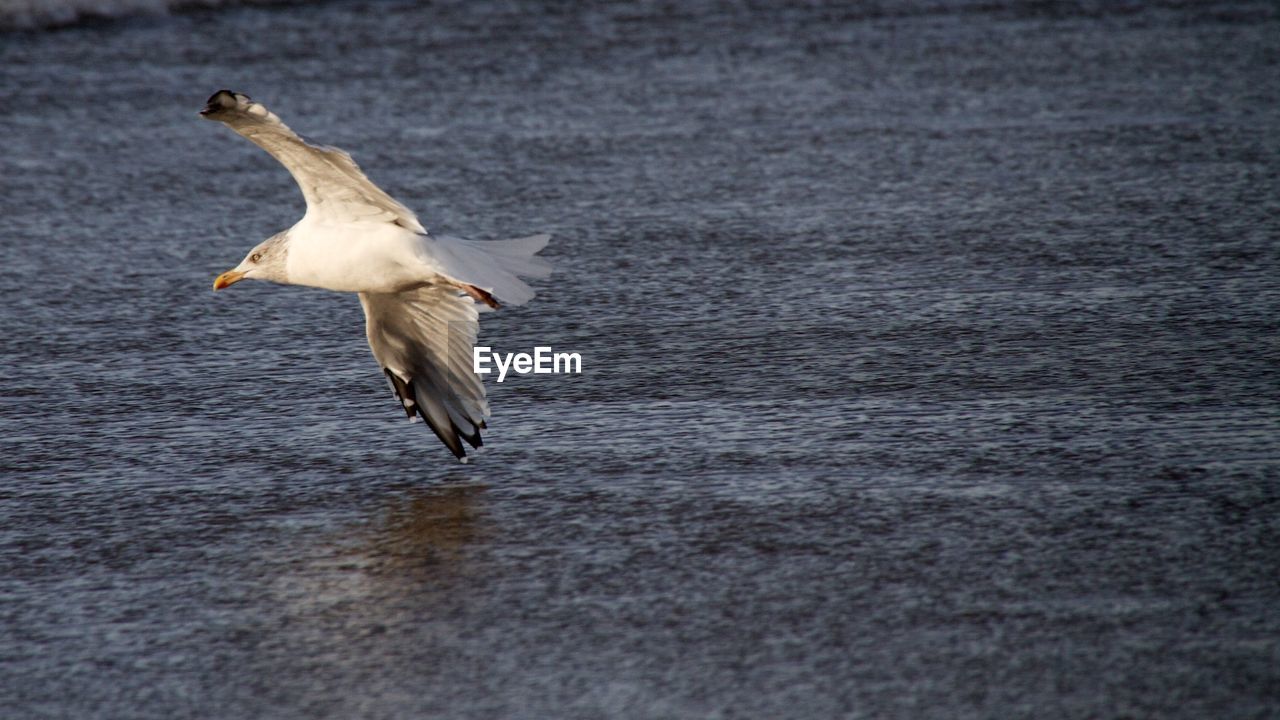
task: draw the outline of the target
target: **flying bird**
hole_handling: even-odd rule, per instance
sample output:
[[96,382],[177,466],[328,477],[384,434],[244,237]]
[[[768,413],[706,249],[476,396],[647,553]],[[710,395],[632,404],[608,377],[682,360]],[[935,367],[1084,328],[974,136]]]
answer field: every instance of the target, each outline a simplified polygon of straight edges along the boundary
[[301,189],[307,208],[300,222],[256,245],[236,267],[218,276],[212,287],[218,291],[247,278],[358,294],[364,311],[368,343],[410,420],[419,415],[458,459],[466,461],[463,439],[474,448],[482,445],[481,433],[490,412],[481,378],[472,369],[472,350],[478,333],[478,313],[506,305],[522,305],[536,294],[521,278],[547,278],[551,265],[535,255],[550,241],[546,234],[501,241],[479,242],[429,234],[414,213],[371,182],[345,151],[308,143],[265,107],[243,94],[222,90],[210,97],[200,116],[222,123],[270,154],[288,170]]

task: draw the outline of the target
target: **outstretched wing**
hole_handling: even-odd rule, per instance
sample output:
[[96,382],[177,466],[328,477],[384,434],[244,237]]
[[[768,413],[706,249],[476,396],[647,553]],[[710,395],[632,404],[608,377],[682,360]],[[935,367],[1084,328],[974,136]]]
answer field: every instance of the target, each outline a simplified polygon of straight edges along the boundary
[[465,440],[474,448],[482,445],[480,432],[490,414],[481,378],[472,371],[472,351],[478,332],[478,311],[472,300],[450,286],[430,285],[412,290],[391,294],[359,293],[366,318],[368,341],[375,357],[386,373],[408,416],[420,415],[447,447],[461,460],[467,455],[460,440]]
[[201,116],[223,123],[270,154],[290,172],[301,189],[307,204],[307,212],[335,222],[380,221],[395,223],[415,232],[427,232],[413,213],[371,182],[346,152],[336,148],[312,145],[305,141],[262,105],[243,94],[221,90],[209,98]]

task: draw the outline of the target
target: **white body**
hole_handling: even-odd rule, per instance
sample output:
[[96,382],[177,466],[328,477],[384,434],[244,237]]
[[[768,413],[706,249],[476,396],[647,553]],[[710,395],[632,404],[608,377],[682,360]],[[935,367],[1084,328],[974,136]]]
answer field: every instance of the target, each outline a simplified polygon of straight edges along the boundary
[[286,260],[289,283],[345,292],[394,293],[420,286],[445,273],[442,265],[434,259],[431,250],[434,240],[391,223],[368,222],[340,224],[314,219],[308,215],[288,231],[291,241]]

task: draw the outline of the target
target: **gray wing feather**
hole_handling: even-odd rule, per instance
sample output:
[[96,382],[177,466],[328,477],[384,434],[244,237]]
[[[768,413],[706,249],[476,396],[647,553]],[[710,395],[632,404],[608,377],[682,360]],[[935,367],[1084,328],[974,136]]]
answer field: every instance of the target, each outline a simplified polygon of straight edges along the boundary
[[301,189],[308,207],[307,212],[340,222],[365,221],[382,221],[395,223],[415,232],[427,233],[414,213],[371,182],[347,153],[337,148],[313,145],[305,141],[265,107],[243,94],[222,90],[211,97],[201,115],[208,119],[221,122],[270,154],[289,171]]
[[480,433],[490,412],[481,378],[472,371],[472,351],[478,333],[478,312],[474,302],[451,287],[434,285],[393,294],[359,293],[366,318],[368,341],[375,357],[384,370],[392,375],[393,387],[411,416],[415,410],[459,459],[465,456],[459,437],[476,447],[481,444]]

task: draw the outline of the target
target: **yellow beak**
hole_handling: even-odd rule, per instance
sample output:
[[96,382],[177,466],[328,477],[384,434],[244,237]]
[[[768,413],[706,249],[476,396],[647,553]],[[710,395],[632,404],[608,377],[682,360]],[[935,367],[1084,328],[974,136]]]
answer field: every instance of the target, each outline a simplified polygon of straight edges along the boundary
[[223,289],[243,279],[245,273],[234,270],[230,270],[219,275],[214,281],[213,288],[215,291]]

